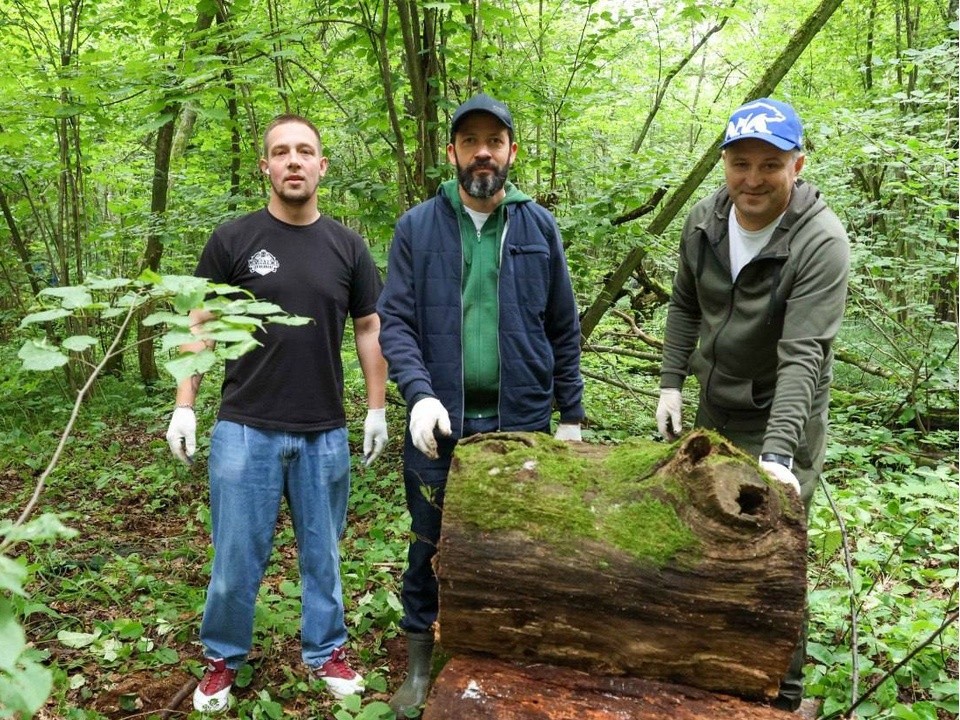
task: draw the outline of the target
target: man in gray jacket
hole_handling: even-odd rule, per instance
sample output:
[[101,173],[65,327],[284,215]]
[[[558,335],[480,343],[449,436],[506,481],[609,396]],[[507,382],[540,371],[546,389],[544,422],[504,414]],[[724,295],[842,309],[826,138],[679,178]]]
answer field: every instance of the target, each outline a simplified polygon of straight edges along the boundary
[[[769,474],[797,490],[808,512],[825,458],[827,415],[833,359],[832,343],[841,324],[846,294],[849,259],[848,238],[839,220],[821,198],[817,188],[797,178],[804,164],[801,123],[792,106],[766,97],[743,104],[731,115],[722,146],[725,186],[694,206],[683,228],[679,262],[668,310],[662,362],[660,399],[656,413],[658,429],[667,440],[675,440],[681,432],[682,385],[687,375],[694,374],[699,382],[699,402],[694,425],[715,430],[755,457]],[[801,640],[774,705],[795,711],[802,701],[805,642]]]

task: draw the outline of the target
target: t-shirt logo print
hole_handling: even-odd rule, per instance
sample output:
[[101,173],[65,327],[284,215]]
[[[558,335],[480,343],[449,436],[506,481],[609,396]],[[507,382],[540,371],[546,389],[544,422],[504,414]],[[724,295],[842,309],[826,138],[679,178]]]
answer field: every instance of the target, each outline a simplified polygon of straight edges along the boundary
[[251,272],[264,276],[272,272],[276,272],[279,267],[279,263],[275,256],[269,252],[262,249],[249,258],[248,265]]
[[735,122],[729,122],[726,133],[727,140],[744,135],[762,134],[766,135],[779,134],[773,132],[768,128],[768,124],[784,123],[787,119],[784,114],[774,106],[759,102],[752,105],[745,106],[738,110],[738,116]]

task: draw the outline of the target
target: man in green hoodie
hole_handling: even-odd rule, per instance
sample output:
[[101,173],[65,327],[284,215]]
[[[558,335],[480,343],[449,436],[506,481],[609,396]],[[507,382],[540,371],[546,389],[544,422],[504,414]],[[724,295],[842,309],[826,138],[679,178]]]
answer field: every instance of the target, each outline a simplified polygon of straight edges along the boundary
[[[722,146],[725,186],[693,207],[682,232],[680,258],[669,305],[663,352],[660,401],[655,415],[660,433],[671,442],[681,433],[682,384],[689,373],[698,377],[699,402],[694,425],[716,430],[754,457],[769,474],[797,491],[808,513],[825,458],[828,403],[833,361],[832,343],[843,319],[850,251],[844,228],[814,186],[797,178],[805,163],[801,121],[790,105],[766,97],[743,104],[730,117]],[[805,643],[801,640],[776,699],[775,706],[795,711],[802,701]]]
[[400,718],[423,703],[428,689],[438,607],[438,586],[431,564],[440,535],[444,491],[453,450],[459,438],[490,431],[550,431],[554,405],[560,413],[555,438],[579,442],[583,384],[580,372],[580,323],[559,232],[552,214],[506,180],[517,153],[512,116],[504,104],[482,93],[467,100],[453,114],[447,156],[458,177],[443,183],[437,195],[406,212],[397,223],[390,254],[386,284],[377,306],[381,321],[380,343],[391,375],[410,410],[404,448],[404,479],[413,535],[401,595],[405,615],[400,623],[408,638],[408,677],[389,703]]

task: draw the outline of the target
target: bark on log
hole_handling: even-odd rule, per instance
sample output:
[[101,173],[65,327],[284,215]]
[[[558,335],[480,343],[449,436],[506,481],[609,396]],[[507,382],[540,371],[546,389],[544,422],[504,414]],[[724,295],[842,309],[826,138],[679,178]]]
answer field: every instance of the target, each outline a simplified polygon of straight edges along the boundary
[[600,720],[665,720],[788,720],[797,716],[790,713],[725,695],[649,680],[623,677],[595,676],[570,669],[542,665],[526,667],[492,659],[460,656],[449,660],[433,685],[421,720]]
[[674,445],[637,441],[611,446],[560,443],[542,434],[514,433],[480,435],[459,444],[448,480],[437,570],[440,587],[440,631],[443,648],[452,655],[481,654],[522,662],[575,666],[595,673],[656,679],[757,700],[774,696],[799,636],[804,611],[806,531],[802,508],[795,493],[763,473],[756,463],[717,435],[696,431]]

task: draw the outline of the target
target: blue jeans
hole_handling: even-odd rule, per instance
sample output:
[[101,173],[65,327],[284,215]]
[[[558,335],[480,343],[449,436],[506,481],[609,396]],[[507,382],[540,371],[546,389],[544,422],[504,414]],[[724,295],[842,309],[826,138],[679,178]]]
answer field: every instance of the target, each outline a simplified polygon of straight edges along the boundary
[[209,472],[214,558],[200,634],[207,658],[224,658],[231,669],[244,662],[252,643],[255,601],[271,554],[281,498],[286,497],[296,538],[302,589],[301,653],[305,664],[316,668],[347,641],[339,567],[339,539],[345,526],[349,487],[349,452],[346,427],[317,433],[295,433],[261,429],[226,421],[217,421],[211,437]]

